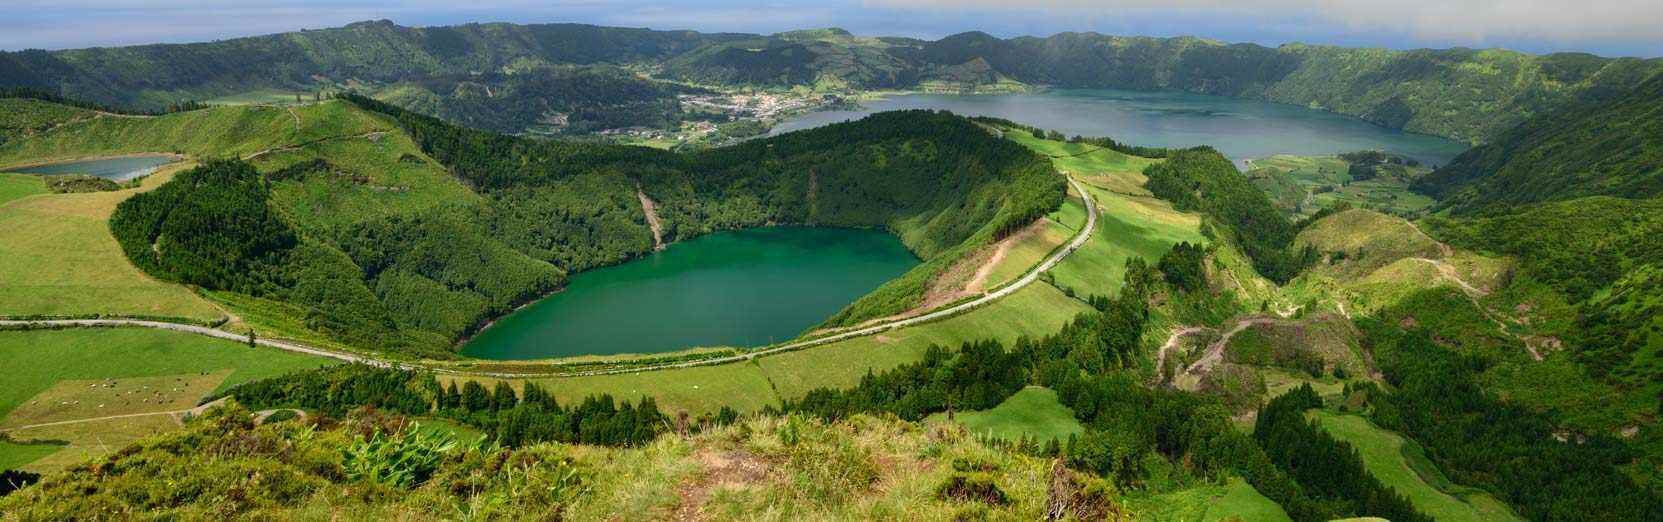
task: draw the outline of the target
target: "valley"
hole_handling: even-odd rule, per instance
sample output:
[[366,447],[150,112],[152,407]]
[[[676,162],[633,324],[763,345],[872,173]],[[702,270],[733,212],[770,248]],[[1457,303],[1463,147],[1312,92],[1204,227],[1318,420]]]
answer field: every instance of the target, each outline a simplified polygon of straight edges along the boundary
[[0,519],[143,518],[1190,520],[1648,520],[1663,516],[1659,162],[1659,60],[1464,49],[1403,51],[1290,44],[1274,48],[1196,38],[1127,38],[1088,33],[1002,38],[975,31],[933,40],[808,30],[762,35],[547,24],[410,28],[385,21],[208,43],[0,53],[0,355],[8,374],[0,398]]

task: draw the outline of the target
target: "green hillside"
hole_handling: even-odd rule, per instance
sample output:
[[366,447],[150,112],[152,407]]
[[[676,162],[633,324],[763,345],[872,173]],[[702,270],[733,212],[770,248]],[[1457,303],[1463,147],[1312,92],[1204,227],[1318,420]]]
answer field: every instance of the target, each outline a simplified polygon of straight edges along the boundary
[[1415,189],[1441,199],[1440,206],[1460,214],[1507,212],[1511,206],[1535,202],[1557,201],[1593,195],[1642,198],[1663,194],[1663,77],[1643,83],[1623,96],[1607,102],[1582,105],[1534,118],[1503,134],[1492,143],[1469,150],[1444,167],[1415,183]]
[[154,277],[202,288],[247,319],[246,325],[269,335],[308,339],[321,337],[349,346],[449,357],[450,345],[490,320],[561,286],[568,274],[623,261],[650,251],[656,246],[639,198],[654,200],[664,242],[720,231],[779,223],[881,228],[894,234],[926,262],[827,319],[827,326],[851,324],[915,309],[932,280],[961,259],[1059,207],[1065,184],[1044,159],[955,116],[920,111],[879,115],[859,121],[687,155],[634,147],[539,141],[470,130],[354,95],[346,100],[291,107],[227,106],[149,117],[95,117],[0,145],[0,162],[166,151],[217,159],[179,175],[180,181],[124,201],[109,225],[133,263]]

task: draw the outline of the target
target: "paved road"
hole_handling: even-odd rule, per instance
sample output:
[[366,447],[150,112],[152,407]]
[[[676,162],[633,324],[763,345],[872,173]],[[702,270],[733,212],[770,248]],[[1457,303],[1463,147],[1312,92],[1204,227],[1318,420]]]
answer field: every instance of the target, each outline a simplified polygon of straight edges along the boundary
[[[636,367],[553,374],[537,373],[462,371],[439,368],[426,368],[438,373],[495,377],[572,377],[630,373],[721,364],[744,361],[771,354],[801,349],[879,333],[950,317],[1011,295],[1038,280],[1041,274],[1055,266],[1089,240],[1098,218],[1098,212],[1088,192],[1072,177],[1067,180],[1083,198],[1087,212],[1087,223],[1064,248],[1054,253],[1014,282],[972,300],[925,314],[818,338],[788,343],[761,350],[723,357]],[[157,321],[118,319],[76,319],[25,321],[0,320],[0,326],[95,327],[147,327],[199,334],[233,341],[246,342],[247,336],[205,327]],[[256,339],[257,344],[283,350],[384,367],[422,367],[385,361],[371,357],[315,348],[287,341]]]

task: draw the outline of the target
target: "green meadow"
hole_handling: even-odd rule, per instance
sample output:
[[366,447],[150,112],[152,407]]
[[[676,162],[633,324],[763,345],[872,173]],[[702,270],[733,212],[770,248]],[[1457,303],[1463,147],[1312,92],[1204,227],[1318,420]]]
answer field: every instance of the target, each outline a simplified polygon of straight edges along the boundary
[[[267,348],[250,348],[244,344],[187,333],[143,328],[87,328],[54,330],[0,330],[0,367],[6,368],[7,385],[0,388],[0,427],[86,419],[90,421],[11,431],[12,443],[0,442],[0,461],[17,465],[36,463],[28,469],[55,469],[72,464],[89,455],[126,445],[124,440],[134,440],[177,425],[177,420],[164,415],[90,420],[115,415],[187,409],[208,393],[253,380],[272,377],[299,370],[335,363],[331,360]],[[121,392],[143,390],[144,403],[119,404],[112,398]],[[65,441],[67,446],[22,443],[32,440]],[[104,389],[97,385],[111,380],[127,386]],[[95,394],[111,395],[106,404],[95,404]]]
[[41,177],[32,175],[9,173],[0,173],[0,207],[10,202],[30,195],[48,193],[46,186]]
[[1423,167],[1406,168],[1407,179],[1383,176],[1361,180],[1355,179],[1350,173],[1351,165],[1343,159],[1333,156],[1305,156],[1278,155],[1268,158],[1252,160],[1246,173],[1256,186],[1264,190],[1279,207],[1299,217],[1308,216],[1323,208],[1343,202],[1359,207],[1369,208],[1396,215],[1418,215],[1435,203],[1430,197],[1410,191],[1408,187],[1411,178],[1427,174],[1431,169]]
[[183,166],[175,166],[145,178],[140,188],[109,192],[69,194],[41,194],[0,204],[0,267],[0,312],[0,316],[65,316],[114,315],[164,317],[206,322],[225,317],[222,312],[184,287],[154,280],[129,263],[106,224],[116,205],[134,193],[157,187]]
[[[1014,441],[1025,437],[1041,441],[1057,440],[1066,441],[1069,437],[1083,433],[1085,429],[1076,419],[1073,411],[1058,401],[1056,392],[1044,387],[1028,386],[992,409],[956,413],[952,420],[962,425],[973,434]],[[934,414],[928,420],[933,422],[947,422],[946,414]]]

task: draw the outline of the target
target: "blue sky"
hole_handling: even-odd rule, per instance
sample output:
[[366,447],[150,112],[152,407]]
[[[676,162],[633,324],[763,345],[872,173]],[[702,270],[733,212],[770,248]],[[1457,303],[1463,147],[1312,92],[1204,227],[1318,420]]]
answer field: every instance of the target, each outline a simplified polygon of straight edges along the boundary
[[52,49],[162,42],[191,42],[340,25],[361,20],[386,18],[405,25],[436,25],[496,21],[525,23],[572,22],[638,27],[767,33],[800,28],[838,26],[862,35],[893,35],[935,38],[968,30],[982,30],[999,36],[1046,35],[1064,31],[1095,31],[1109,34],[1163,36],[1192,35],[1269,45],[1296,42],[1400,48],[1439,47],[1503,47],[1531,52],[1586,51],[1609,56],[1663,56],[1663,9],[1653,0],[1388,0],[1028,0],[776,0],[772,1],[508,0],[288,0],[0,0],[0,49],[47,48]]

